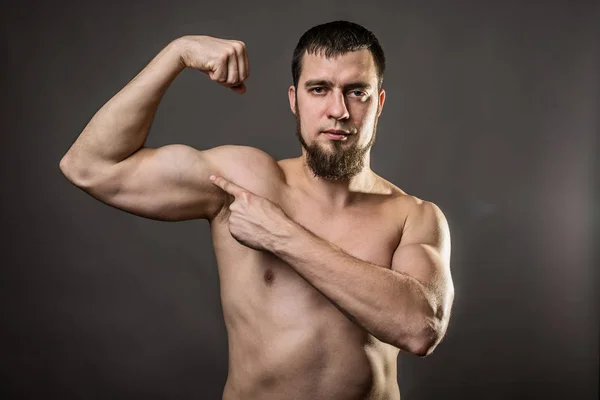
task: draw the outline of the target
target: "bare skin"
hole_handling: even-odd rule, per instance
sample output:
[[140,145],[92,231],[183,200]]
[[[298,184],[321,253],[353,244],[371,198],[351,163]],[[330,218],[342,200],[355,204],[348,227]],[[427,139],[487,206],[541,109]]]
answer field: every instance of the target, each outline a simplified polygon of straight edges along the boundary
[[[378,339],[351,320],[320,292],[295,271],[291,266],[269,252],[257,251],[240,244],[230,235],[227,210],[225,206],[210,225],[219,268],[224,316],[229,338],[230,368],[223,399],[399,399],[396,364],[399,349]],[[403,221],[400,211],[403,194],[382,180],[370,194],[361,194],[354,205],[334,213],[305,191],[302,185],[301,159],[289,159],[277,163],[283,173],[272,171],[282,179],[268,181],[272,188],[263,188],[260,180],[245,183],[259,194],[279,204],[293,220],[357,258],[389,268],[394,251],[398,243]]]
[[[213,80],[243,95],[249,68],[244,43],[201,36],[179,38],[168,46],[133,80],[95,115],[61,162],[61,170],[71,182],[106,204],[146,218],[169,221],[203,218],[209,220],[219,272],[222,306],[229,339],[229,374],[222,398],[227,399],[399,399],[396,364],[400,349],[421,356],[429,355],[445,335],[453,299],[453,287],[449,269],[450,245],[447,223],[437,206],[410,196],[369,169],[369,151],[365,153],[360,172],[348,179],[334,181],[316,177],[307,164],[306,150],[297,158],[277,161],[258,149],[242,146],[222,146],[202,152],[182,144],[154,149],[143,147],[157,105],[171,82],[184,67],[203,70]],[[354,146],[365,147],[374,136],[374,124],[383,107],[386,92],[377,89],[373,63],[367,50],[349,53],[333,59],[306,54],[298,88],[289,87],[290,108],[298,118],[303,140],[327,153]],[[340,129],[353,133],[337,144],[323,130]],[[347,87],[349,83],[366,82],[358,91]]]

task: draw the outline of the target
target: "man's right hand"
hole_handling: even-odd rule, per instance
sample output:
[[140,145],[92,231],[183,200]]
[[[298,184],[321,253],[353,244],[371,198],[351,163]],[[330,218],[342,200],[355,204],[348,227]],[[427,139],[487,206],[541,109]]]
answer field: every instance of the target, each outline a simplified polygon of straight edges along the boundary
[[246,89],[244,82],[249,77],[249,66],[247,53],[245,44],[241,41],[221,39],[208,36],[185,36],[176,40],[181,47],[181,60],[185,66],[200,70],[205,73],[213,80],[226,87],[228,87],[240,94],[245,93]]
[[105,203],[128,212],[148,218],[173,221],[200,218],[212,219],[218,215],[228,197],[207,178],[211,175],[217,175],[248,185],[248,190],[256,190],[251,184],[257,172],[272,186],[272,180],[280,177],[278,164],[271,156],[257,149],[241,146],[224,146],[200,151],[190,146],[175,144],[154,148],[143,146],[161,98],[171,83],[185,66],[205,72],[213,80],[241,94],[246,90],[244,82],[250,72],[244,42],[201,36],[184,36],[170,42],[146,67],[98,111],[60,162],[60,169],[70,182]]

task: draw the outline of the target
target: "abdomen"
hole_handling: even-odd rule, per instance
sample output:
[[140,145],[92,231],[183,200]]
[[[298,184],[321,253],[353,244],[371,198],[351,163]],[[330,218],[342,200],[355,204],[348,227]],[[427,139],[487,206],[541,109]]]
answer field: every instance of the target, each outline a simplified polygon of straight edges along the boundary
[[285,275],[275,273],[271,287],[245,289],[253,293],[253,298],[242,299],[238,295],[236,303],[228,302],[223,306],[229,338],[229,369],[228,386],[238,393],[240,399],[326,399],[330,400],[373,399],[392,399],[387,393],[389,385],[396,385],[396,349],[380,342],[348,319],[327,299],[311,286],[297,282],[286,282]]
[[237,244],[223,226],[213,226],[213,238],[219,269],[222,303],[229,344],[229,373],[224,394],[225,400],[311,399],[343,400],[384,399],[398,400],[396,369],[397,349],[379,341],[351,321],[325,297],[280,259],[268,252],[258,252]]

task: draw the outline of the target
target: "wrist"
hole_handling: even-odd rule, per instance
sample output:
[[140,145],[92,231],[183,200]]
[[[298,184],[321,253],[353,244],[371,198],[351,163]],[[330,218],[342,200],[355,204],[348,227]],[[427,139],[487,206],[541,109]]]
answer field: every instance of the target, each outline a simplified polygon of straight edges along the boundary
[[293,241],[299,238],[305,229],[303,227],[288,217],[278,228],[277,231],[272,234],[271,246],[270,250],[273,254],[278,255],[286,254],[293,245]]
[[186,36],[183,36],[172,41],[166,46],[164,50],[167,55],[175,61],[181,70],[187,67],[186,59],[187,55],[188,48]]

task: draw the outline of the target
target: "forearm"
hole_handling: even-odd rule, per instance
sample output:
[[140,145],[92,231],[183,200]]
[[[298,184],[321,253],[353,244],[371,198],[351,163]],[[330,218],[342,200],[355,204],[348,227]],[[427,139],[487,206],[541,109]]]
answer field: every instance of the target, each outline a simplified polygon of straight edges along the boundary
[[338,247],[296,224],[273,243],[273,253],[286,262],[354,321],[378,339],[417,354],[425,354],[430,345],[435,342],[435,329],[432,325],[435,321],[431,301],[424,287],[414,278],[380,266],[360,260],[348,254]]
[[145,141],[159,103],[162,97],[171,83],[184,67],[180,57],[180,45],[175,41],[164,48],[143,70],[112,98],[96,113],[61,161],[61,168],[68,169],[73,173],[87,175],[92,174],[99,169],[111,166],[125,159],[142,147]]

